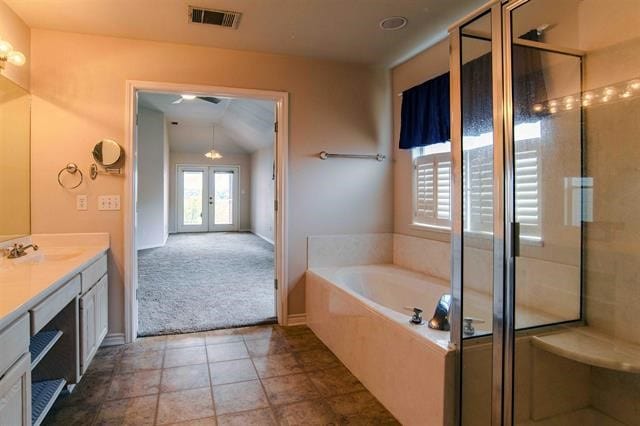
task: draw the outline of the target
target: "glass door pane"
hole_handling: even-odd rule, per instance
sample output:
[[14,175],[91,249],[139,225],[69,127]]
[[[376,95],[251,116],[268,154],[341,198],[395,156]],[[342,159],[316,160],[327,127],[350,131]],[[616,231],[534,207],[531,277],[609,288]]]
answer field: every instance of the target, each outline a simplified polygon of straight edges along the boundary
[[228,225],[233,223],[233,172],[216,172],[214,174],[214,186],[215,190],[214,203],[214,225]]
[[460,37],[460,78],[462,129],[461,162],[462,168],[461,190],[462,224],[462,287],[461,291],[462,309],[462,329],[461,416],[463,425],[491,425],[492,405],[492,365],[493,345],[491,340],[493,311],[493,211],[494,199],[493,180],[494,172],[492,42],[492,23],[491,10],[487,12],[461,28]]
[[238,181],[239,169],[234,167],[221,167],[217,166],[209,168],[209,223],[208,225],[209,231],[236,231],[239,229],[238,218]]
[[207,189],[207,175],[206,168],[184,167],[179,167],[178,172],[178,206],[179,210],[178,215],[178,232],[198,232],[207,230],[207,211],[205,208]]

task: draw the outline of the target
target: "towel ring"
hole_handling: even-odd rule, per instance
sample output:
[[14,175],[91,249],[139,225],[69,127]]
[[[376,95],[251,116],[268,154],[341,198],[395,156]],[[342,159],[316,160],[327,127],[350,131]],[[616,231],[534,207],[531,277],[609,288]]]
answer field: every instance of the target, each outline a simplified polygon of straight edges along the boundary
[[[69,189],[74,189],[78,187],[82,184],[83,180],[83,174],[82,172],[75,163],[68,163],[65,167],[60,170],[57,176],[58,183],[62,188]],[[80,178],[78,183],[76,185],[69,187],[62,183],[61,178],[64,171],[72,175],[79,173]]]

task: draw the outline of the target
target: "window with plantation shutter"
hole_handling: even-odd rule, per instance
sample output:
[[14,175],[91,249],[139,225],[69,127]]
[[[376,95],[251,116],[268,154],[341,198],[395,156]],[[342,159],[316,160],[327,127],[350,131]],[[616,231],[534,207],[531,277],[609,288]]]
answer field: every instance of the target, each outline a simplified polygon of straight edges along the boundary
[[493,150],[491,146],[487,146],[470,150],[463,152],[464,195],[463,206],[467,219],[465,223],[467,227],[465,231],[470,232],[491,233],[493,230]]
[[[450,150],[450,143],[414,149],[414,211],[413,224],[450,228],[451,220],[451,181],[452,166]],[[489,234],[493,233],[493,164],[492,133],[488,133],[478,136],[465,137],[465,145],[473,148],[463,151],[463,213],[465,217],[465,233]],[[515,153],[516,219],[520,224],[521,238],[539,242],[542,238],[540,211],[541,207],[540,160],[541,152],[540,123],[528,123],[516,126],[516,141],[518,148]]]
[[424,225],[430,225],[446,227],[450,226],[450,220],[451,208],[450,204],[451,196],[451,161],[449,152],[417,156],[414,161],[414,223]]
[[540,147],[539,140],[533,141],[523,141],[521,147],[516,151],[515,166],[515,204],[516,221],[520,223],[520,233],[521,237],[537,240],[541,240],[540,201]]

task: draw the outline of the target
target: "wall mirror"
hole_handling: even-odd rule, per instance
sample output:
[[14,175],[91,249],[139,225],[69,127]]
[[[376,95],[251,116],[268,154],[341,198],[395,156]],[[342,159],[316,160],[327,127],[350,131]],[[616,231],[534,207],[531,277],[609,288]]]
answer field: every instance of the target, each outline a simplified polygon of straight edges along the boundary
[[123,151],[120,145],[112,139],[103,139],[94,146],[92,153],[94,160],[101,165],[106,168],[112,167],[118,164],[122,157]]
[[30,93],[5,77],[0,75],[0,169],[2,173],[0,180],[0,241],[6,241],[30,234]]

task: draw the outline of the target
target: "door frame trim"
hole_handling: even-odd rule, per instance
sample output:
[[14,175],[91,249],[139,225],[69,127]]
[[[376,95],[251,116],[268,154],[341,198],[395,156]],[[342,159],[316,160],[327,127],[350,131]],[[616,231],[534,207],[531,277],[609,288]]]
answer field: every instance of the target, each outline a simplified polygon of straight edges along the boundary
[[276,307],[278,324],[286,326],[288,315],[288,190],[289,98],[289,92],[191,84],[132,80],[127,80],[125,86],[125,148],[130,157],[125,163],[123,211],[124,229],[124,302],[125,342],[133,342],[137,337],[138,316],[134,305],[137,274],[137,252],[135,244],[135,210],[136,190],[135,181],[137,170],[137,94],[141,91],[179,94],[184,93],[193,93],[197,95],[213,95],[235,97],[247,97],[275,102],[277,123],[275,159],[276,163],[276,185],[275,192],[277,208],[275,212],[275,248],[277,289],[276,294]]

